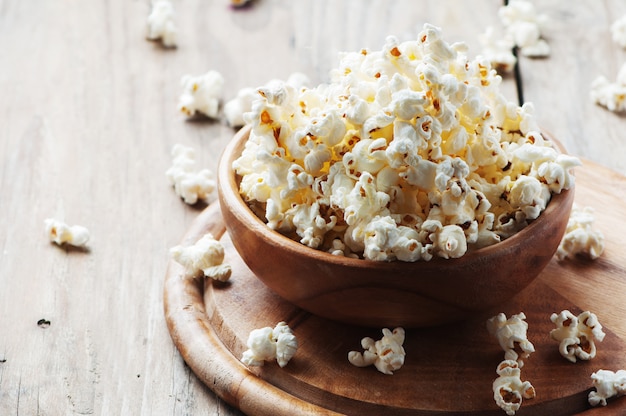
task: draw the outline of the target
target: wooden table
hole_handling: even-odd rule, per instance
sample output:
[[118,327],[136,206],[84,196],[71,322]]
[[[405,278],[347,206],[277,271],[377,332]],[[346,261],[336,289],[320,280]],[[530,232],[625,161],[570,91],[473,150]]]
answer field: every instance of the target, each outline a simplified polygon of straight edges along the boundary
[[[215,170],[221,150],[234,132],[224,121],[189,121],[176,111],[181,75],[217,70],[225,76],[224,99],[232,99],[240,88],[260,85],[273,78],[286,79],[294,70],[306,73],[315,84],[327,80],[327,72],[337,64],[337,51],[380,48],[389,33],[404,39],[414,38],[425,21],[441,26],[448,41],[464,40],[475,54],[481,49],[478,38],[488,24],[499,27],[498,0],[461,1],[257,0],[243,10],[232,9],[226,1],[174,0],[180,47],[169,50],[145,39],[145,21],[150,9],[149,1],[0,1],[0,327],[0,415],[73,414],[132,415],[237,415],[241,413],[223,402],[188,369],[171,339],[163,315],[163,283],[170,247],[176,245],[203,207],[188,207],[174,193],[163,174],[171,164],[170,149],[178,142],[196,148],[199,165]],[[535,3],[552,21],[544,33],[553,51],[547,59],[520,59],[522,97],[534,103],[539,123],[566,145],[570,152],[626,175],[626,119],[590,102],[589,83],[601,73],[614,80],[626,54],[610,37],[609,24],[626,13],[624,1],[547,0]],[[50,216],[89,227],[92,238],[86,251],[61,248],[48,243],[42,221]],[[608,324],[614,332],[626,337],[625,276],[618,277],[607,301],[611,311]],[[515,77],[507,76],[503,88],[512,101],[517,98]],[[599,408],[588,414],[612,414]],[[614,190],[624,198],[625,189]]]

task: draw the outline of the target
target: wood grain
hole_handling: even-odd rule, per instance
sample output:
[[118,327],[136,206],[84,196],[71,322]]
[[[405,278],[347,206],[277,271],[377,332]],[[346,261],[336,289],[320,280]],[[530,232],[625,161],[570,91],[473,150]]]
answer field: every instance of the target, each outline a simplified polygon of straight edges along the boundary
[[[336,64],[336,51],[363,47],[380,48],[386,35],[410,36],[426,21],[442,26],[447,40],[466,40],[473,52],[480,48],[476,37],[488,24],[498,25],[497,9],[501,0],[462,2],[451,0],[253,0],[251,7],[234,11],[225,1],[174,0],[180,47],[170,51],[144,39],[144,24],[150,8],[150,0],[36,1],[0,0],[0,309],[0,415],[73,414],[130,415],[241,415],[240,411],[224,403],[186,365],[172,341],[163,316],[162,294],[169,248],[177,243],[204,207],[187,207],[171,190],[163,174],[171,164],[170,149],[177,142],[196,148],[198,165],[215,170],[221,150],[235,132],[221,121],[187,121],[176,112],[180,76],[218,69],[226,79],[224,99],[231,99],[241,87],[252,86],[302,70],[316,83],[326,80],[328,70]],[[549,34],[554,56],[522,65],[527,98],[535,101],[541,124],[560,137],[571,151],[624,173],[623,118],[587,103],[588,78],[600,73],[614,78],[625,53],[606,40],[608,24],[626,11],[621,0],[607,0],[591,6],[582,0],[547,0],[540,3],[556,22]],[[51,216],[88,227],[92,236],[88,251],[67,250],[47,243],[42,221]],[[625,241],[609,217],[601,226],[614,243]],[[515,100],[515,80],[506,76],[503,87]],[[47,328],[36,325],[43,317],[51,322]],[[619,321],[620,305],[615,305],[613,321]],[[619,304],[619,297],[610,298],[610,305]],[[543,65],[534,71],[530,64]]]
[[587,158],[626,174],[626,161],[623,157],[615,159],[614,154],[626,155],[626,142],[623,138],[623,131],[626,126],[625,114],[615,114],[592,102],[590,95],[590,87],[593,80],[601,74],[614,83],[620,67],[626,63],[626,51],[611,39],[610,25],[620,17],[626,15],[626,3],[621,1],[609,1],[592,5],[583,0],[572,0],[565,8],[559,0],[548,0],[537,3],[537,11],[546,14],[550,20],[543,34],[551,48],[550,57],[542,59],[519,58],[524,99],[534,104],[539,124],[563,141],[569,153]]

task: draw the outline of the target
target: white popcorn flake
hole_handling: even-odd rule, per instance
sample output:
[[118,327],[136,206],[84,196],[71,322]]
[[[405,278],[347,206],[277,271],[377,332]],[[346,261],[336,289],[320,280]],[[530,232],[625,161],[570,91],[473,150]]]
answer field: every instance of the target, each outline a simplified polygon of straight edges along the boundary
[[151,12],[148,17],[147,22],[147,38],[150,40],[161,40],[164,47],[176,47],[177,41],[177,32],[173,17],[174,17],[174,8],[172,4],[169,0],[158,0],[153,3]]
[[310,82],[309,78],[304,74],[299,72],[294,72],[288,77],[286,81],[276,80],[271,80],[263,86],[256,88],[246,87],[239,90],[236,97],[226,102],[224,106],[224,113],[227,123],[232,127],[240,127],[246,124],[244,117],[244,113],[252,111],[252,105],[253,101],[262,97],[261,90],[269,88],[279,88],[283,84],[289,85],[298,91],[309,86]]
[[507,73],[512,72],[515,66],[517,59],[513,53],[513,48],[515,47],[515,43],[510,34],[504,35],[497,34],[492,26],[489,26],[479,39],[482,47],[481,55],[490,63],[492,67],[502,73]]
[[487,328],[490,334],[495,336],[505,353],[505,360],[512,360],[517,362],[520,369],[524,364],[523,360],[529,357],[535,350],[533,344],[528,340],[527,335],[528,324],[525,320],[527,316],[521,311],[519,314],[513,315],[508,319],[504,313],[500,313],[487,321]]
[[166,175],[169,181],[174,187],[176,194],[182,198],[184,202],[191,205],[195,204],[200,200],[204,201],[208,203],[210,194],[214,191],[216,183],[213,177],[213,173],[208,169],[203,169],[199,170],[196,166],[195,155],[195,149],[179,144],[175,144],[172,149],[173,162],[171,167],[166,171]]
[[440,231],[436,235],[436,245],[442,258],[457,258],[462,256],[467,250],[467,241],[463,229],[457,225],[447,225],[442,227]]
[[386,261],[397,259],[404,261],[414,261],[422,257],[423,248],[421,243],[418,241],[419,235],[415,229],[404,226],[398,226],[391,217],[386,216],[384,217],[375,217],[365,228],[365,255],[368,259]]
[[210,70],[206,74],[197,76],[185,75],[181,78],[181,84],[183,91],[179,99],[178,109],[188,117],[192,117],[198,113],[210,118],[217,118],[224,82],[224,78],[218,71]]
[[550,55],[550,48],[546,41],[541,38],[541,33],[548,21],[548,17],[542,14],[538,14],[534,6],[531,2],[524,0],[510,0],[507,5],[500,8],[499,13],[500,18],[508,33],[512,38],[514,43],[520,50],[523,55],[531,57],[544,57]]
[[498,366],[496,371],[499,377],[494,380],[492,387],[494,394],[494,399],[496,403],[501,409],[505,411],[507,415],[512,416],[520,409],[523,399],[531,399],[535,397],[535,389],[529,381],[521,382],[521,372],[517,361],[513,360],[504,360]]
[[575,203],[572,208],[565,233],[556,253],[558,259],[563,260],[568,257],[571,258],[577,255],[582,255],[594,260],[601,256],[604,251],[605,246],[604,241],[604,235],[599,231],[593,228],[593,224],[595,220],[593,207],[580,207]]
[[78,247],[84,247],[90,238],[89,230],[85,227],[80,225],[74,225],[70,226],[59,220],[49,218],[44,221],[46,233],[51,241],[59,245],[67,244]]
[[189,246],[178,245],[170,249],[170,254],[174,260],[184,266],[187,277],[195,277],[204,276],[216,280],[224,282],[230,278],[231,274],[231,268],[229,264],[223,263],[224,257],[224,249],[221,243],[211,234],[207,233],[194,244]]
[[392,331],[387,328],[382,329],[383,337],[379,340],[375,341],[369,337],[363,338],[361,342],[364,352],[352,351],[348,352],[348,361],[355,366],[360,367],[365,367],[373,364],[379,372],[389,375],[401,368],[404,363],[406,353],[402,345],[405,339],[405,332],[403,328],[399,327]]
[[533,58],[539,58],[546,57],[550,55],[551,49],[548,43],[544,39],[539,39],[538,41],[521,49],[522,55]]
[[243,113],[250,111],[252,107],[252,103],[255,99],[260,98],[256,89],[248,87],[239,90],[236,97],[226,102],[223,109],[226,120],[229,126],[234,127],[240,127],[246,124],[243,117]]
[[248,349],[243,354],[241,360],[246,366],[263,366],[265,361],[271,361],[275,359],[281,368],[286,366],[294,355],[298,347],[298,342],[293,332],[285,322],[279,322],[274,328],[268,327],[253,330],[249,335],[246,345]]
[[286,235],[297,236],[303,244],[336,254],[342,253],[378,261],[408,261],[429,260],[433,257],[456,258],[471,250],[497,243],[522,229],[542,213],[553,195],[573,186],[574,177],[569,171],[580,164],[578,159],[560,154],[538,131],[532,104],[528,103],[520,107],[506,99],[499,89],[501,78],[483,56],[470,61],[465,45],[445,43],[439,28],[426,24],[416,40],[404,42],[389,36],[380,51],[361,50],[342,54],[338,68],[331,71],[331,82],[312,88],[297,88],[287,83],[274,83],[257,89],[259,95],[242,118],[252,129],[241,155],[232,166],[241,179],[239,191],[254,211],[272,228]]
[[588,397],[588,401],[591,406],[596,406],[599,404],[603,406],[607,406],[607,400],[611,398],[626,395],[626,370],[619,370],[615,372],[601,369],[595,372],[591,375],[592,383],[596,390],[589,393]]
[[599,76],[593,80],[591,84],[590,95],[593,102],[604,107],[608,110],[614,112],[622,112],[626,111],[626,64],[623,64],[618,73],[616,82],[611,82],[603,75]]
[[559,342],[559,351],[562,356],[572,362],[576,362],[577,358],[583,360],[590,360],[596,356],[596,342],[600,342],[604,339],[605,335],[599,322],[596,315],[588,311],[583,312],[577,317],[567,310],[563,310],[559,314],[553,313],[550,319],[557,327],[550,332],[551,338]]
[[613,41],[615,42],[623,48],[626,48],[626,14],[615,21],[611,24],[610,29]]

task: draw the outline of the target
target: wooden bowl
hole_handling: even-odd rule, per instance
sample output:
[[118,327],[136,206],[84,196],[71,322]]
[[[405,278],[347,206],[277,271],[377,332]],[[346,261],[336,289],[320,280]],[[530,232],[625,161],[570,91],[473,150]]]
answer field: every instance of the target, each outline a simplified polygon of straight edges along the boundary
[[251,130],[244,128],[236,134],[223,153],[218,168],[218,191],[221,210],[229,234],[237,251],[254,274],[269,288],[284,299],[309,312],[322,317],[350,324],[372,327],[422,327],[438,325],[468,318],[505,302],[527,287],[539,274],[552,258],[564,234],[574,197],[574,189],[553,196],[545,211],[527,227],[513,236],[497,244],[470,252],[457,259],[434,258],[430,261],[406,262],[380,262],[336,256],[310,248],[271,229],[251,211],[239,194],[238,181],[231,165],[241,152]]

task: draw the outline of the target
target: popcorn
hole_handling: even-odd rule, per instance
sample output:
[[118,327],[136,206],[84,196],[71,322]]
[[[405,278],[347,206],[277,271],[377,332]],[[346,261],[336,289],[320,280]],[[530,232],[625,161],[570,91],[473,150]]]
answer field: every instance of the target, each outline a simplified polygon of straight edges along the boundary
[[[312,88],[296,88],[286,83],[277,82],[257,89],[259,95],[243,118],[252,127],[241,156],[231,165],[241,179],[239,192],[250,206],[273,229],[295,238],[307,246],[338,254],[345,253],[379,261],[408,261],[429,260],[433,257],[456,258],[471,250],[497,243],[522,229],[539,216],[554,195],[573,186],[574,178],[570,171],[581,163],[576,158],[561,154],[538,132],[532,104],[517,105],[506,100],[499,90],[501,79],[483,56],[469,61],[465,44],[446,44],[439,28],[426,24],[416,41],[399,42],[395,37],[388,37],[381,51],[364,50],[343,54],[338,67],[330,72],[331,82]],[[335,249],[338,239],[344,248]]]
[[578,358],[582,360],[590,360],[596,356],[596,350],[595,341],[600,342],[604,339],[605,335],[599,322],[596,315],[588,311],[583,312],[579,315],[575,317],[569,310],[564,310],[558,314],[553,313],[550,319],[557,327],[550,332],[551,338],[559,342],[559,351],[562,356],[572,362],[576,362]]
[[[441,228],[434,239],[436,242],[436,246],[439,251],[439,255],[444,258],[457,258],[462,256],[467,251],[467,244],[465,235],[463,229],[457,225],[446,225]],[[433,235],[431,234],[431,240]]]
[[626,15],[625,15],[613,22],[610,28],[611,33],[613,41],[615,42],[623,48],[626,48]]
[[[227,102],[224,106],[224,114],[230,127],[240,127],[246,124],[244,120],[243,114],[252,110],[252,101],[261,98],[260,89],[274,86],[275,85],[280,86],[283,82],[279,80],[272,80],[262,87],[256,88],[245,87],[239,90],[236,97]],[[298,90],[310,84],[310,81],[306,75],[298,72],[293,72],[285,82],[286,84],[291,86]]]
[[599,231],[592,228],[595,219],[593,215],[594,211],[592,207],[587,207],[581,208],[575,203],[572,208],[564,236],[557,250],[556,255],[559,260],[563,260],[568,257],[573,257],[579,254],[584,255],[591,259],[596,259],[604,252],[604,235]]
[[596,406],[600,403],[603,407],[607,405],[607,399],[614,397],[626,395],[626,370],[619,370],[616,372],[601,369],[591,375],[592,383],[596,390],[597,391],[591,391],[588,396],[588,401],[591,406]]
[[196,204],[198,200],[202,200],[208,203],[210,195],[215,188],[216,183],[213,178],[213,174],[209,169],[196,170],[195,153],[193,148],[184,146],[180,144],[175,144],[172,149],[173,162],[171,167],[166,171],[166,175],[169,181],[174,187],[176,194],[182,198],[184,202],[191,205]]
[[251,0],[230,0],[230,4],[234,7],[241,7],[245,6],[251,2]]
[[513,48],[515,47],[515,43],[511,35],[502,36],[496,34],[493,27],[489,26],[479,39],[483,48],[481,54],[490,64],[494,68],[499,72],[506,73],[512,72],[518,59],[513,53]]
[[219,104],[222,92],[224,81],[223,76],[218,72],[214,70],[210,70],[206,74],[198,76],[184,75],[181,79],[181,84],[183,88],[183,92],[179,99],[178,109],[188,117],[194,116],[197,112],[211,118],[218,118]]
[[525,314],[521,311],[519,314],[513,315],[508,319],[503,312],[491,318],[487,322],[487,328],[490,334],[496,337],[500,345],[505,352],[505,360],[517,361],[516,367],[522,368],[524,364],[523,359],[528,358],[535,350],[533,345],[527,338],[527,332],[528,326]]
[[370,259],[383,261],[387,261],[397,259],[403,261],[414,261],[425,255],[424,251],[426,250],[419,241],[419,235],[415,229],[404,226],[398,226],[396,222],[390,217],[376,217],[373,221],[368,224],[365,229],[365,243],[366,251],[365,256]]
[[617,76],[616,82],[612,83],[605,77],[601,75],[592,81],[590,94],[593,102],[604,107],[610,111],[615,112],[622,112],[626,110],[626,63],[620,69]]
[[158,0],[153,3],[151,12],[147,20],[147,38],[150,40],[156,40],[160,39],[164,47],[176,47],[177,37],[177,31],[173,20],[174,12],[174,8],[172,4],[169,0]]
[[44,221],[46,232],[51,242],[53,242],[59,245],[67,244],[78,247],[84,247],[88,241],[90,237],[88,229],[80,225],[69,226],[65,223],[55,219],[49,218]]
[[289,326],[284,322],[279,322],[274,328],[268,327],[252,330],[246,344],[248,349],[244,352],[241,361],[248,366],[263,366],[265,361],[270,361],[276,359],[280,367],[285,367],[294,355],[298,347],[298,343],[296,338]]
[[212,233],[207,233],[194,244],[189,246],[183,246],[179,245],[171,248],[170,253],[173,259],[185,267],[186,276],[192,278],[202,276],[208,277],[215,280],[225,282],[230,278],[232,271],[230,265],[223,263],[224,257],[224,249],[221,243],[213,237]]
[[531,383],[527,381],[521,382],[521,372],[517,362],[514,360],[504,360],[498,366],[496,371],[499,377],[494,380],[492,387],[494,394],[494,399],[497,405],[502,409],[510,416],[514,415],[521,406],[523,399],[530,399],[535,397],[535,390]]
[[255,99],[260,98],[256,89],[248,87],[239,90],[236,97],[225,103],[224,108],[224,115],[229,126],[234,127],[240,127],[246,124],[243,118],[243,114],[251,109],[252,103]]
[[508,34],[512,37],[515,44],[523,55],[531,57],[543,57],[548,56],[550,52],[550,48],[546,41],[541,38],[541,33],[542,29],[547,23],[548,19],[546,15],[537,14],[534,6],[531,2],[523,0],[510,0],[507,5],[500,8],[499,13],[500,18],[506,29]]
[[362,339],[361,344],[365,350],[363,353],[356,351],[350,351],[348,354],[348,359],[350,363],[358,367],[365,367],[373,364],[382,374],[392,375],[394,370],[395,371],[400,369],[404,363],[405,355],[405,351],[402,345],[405,338],[405,332],[403,328],[398,327],[391,331],[387,328],[382,329],[383,337],[375,342],[372,338],[366,337]]

